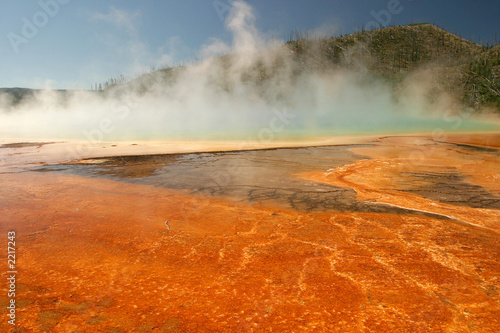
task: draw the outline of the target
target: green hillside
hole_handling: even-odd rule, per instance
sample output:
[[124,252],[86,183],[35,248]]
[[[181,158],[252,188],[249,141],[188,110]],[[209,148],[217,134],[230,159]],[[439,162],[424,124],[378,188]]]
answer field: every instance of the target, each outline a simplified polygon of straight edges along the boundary
[[322,70],[333,67],[357,69],[361,67],[373,73],[384,77],[396,85],[416,70],[424,68],[432,68],[437,75],[437,79],[442,88],[458,96],[466,106],[477,108],[487,105],[495,106],[500,111],[500,45],[490,48],[478,45],[430,24],[417,24],[413,25],[389,27],[377,30],[359,32],[354,34],[335,38],[321,39],[312,39],[302,38],[300,33],[293,34],[294,39],[287,42],[287,46],[294,54],[304,69],[313,70]]

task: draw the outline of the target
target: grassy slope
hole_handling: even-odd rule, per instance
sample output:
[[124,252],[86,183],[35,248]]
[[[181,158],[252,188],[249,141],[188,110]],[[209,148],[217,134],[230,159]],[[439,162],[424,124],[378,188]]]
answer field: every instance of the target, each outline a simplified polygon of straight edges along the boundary
[[459,96],[465,105],[477,108],[486,105],[496,106],[500,111],[500,46],[487,48],[468,41],[430,24],[417,24],[413,25],[391,27],[370,31],[365,31],[341,37],[315,40],[299,39],[287,42],[288,46],[296,56],[298,61],[306,68],[323,70],[327,68],[337,66],[354,68],[362,66],[371,72],[384,77],[397,85],[408,75],[413,71],[423,67],[432,67],[437,74],[437,80],[444,89]]

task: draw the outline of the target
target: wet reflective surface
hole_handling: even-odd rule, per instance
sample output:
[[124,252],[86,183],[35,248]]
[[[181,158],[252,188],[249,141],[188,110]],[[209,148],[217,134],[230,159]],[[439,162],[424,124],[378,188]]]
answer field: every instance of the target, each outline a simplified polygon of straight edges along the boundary
[[455,172],[433,172],[405,173],[408,177],[408,183],[413,184],[417,183],[420,185],[411,187],[407,185],[403,187],[407,191],[432,200],[453,205],[457,205],[477,208],[500,209],[500,197],[492,194],[486,189],[480,186],[471,184],[466,181],[466,177]]
[[[341,146],[275,149],[237,152],[106,157],[89,160],[68,166],[39,167],[36,171],[66,171],[80,175],[103,177],[132,183],[157,186],[186,191],[186,193],[208,196],[222,196],[253,204],[274,204],[303,211],[325,212],[330,211],[372,212],[417,215],[427,215],[441,218],[445,217],[377,203],[371,203],[358,200],[354,189],[324,184],[298,177],[298,173],[328,171],[369,157],[353,153],[348,149],[372,147],[360,145],[356,146]],[[479,186],[466,183],[462,177],[455,173],[406,173],[409,177],[406,184],[422,183],[420,185],[406,190],[442,202],[459,204],[479,208],[493,208],[500,209],[500,199]],[[481,148],[486,151],[496,153],[497,149]],[[424,184],[419,179],[425,179]],[[404,190],[406,186],[397,189]]]

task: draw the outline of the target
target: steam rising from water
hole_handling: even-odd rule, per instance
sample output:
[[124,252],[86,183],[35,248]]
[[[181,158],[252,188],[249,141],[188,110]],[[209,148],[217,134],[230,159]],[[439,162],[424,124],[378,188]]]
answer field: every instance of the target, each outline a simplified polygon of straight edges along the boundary
[[[253,9],[241,1],[236,1],[226,25],[233,35],[232,46],[215,39],[200,52],[207,57],[197,64],[171,71],[162,77],[151,75],[124,85],[110,88],[105,93],[78,91],[64,95],[50,90],[37,93],[33,99],[24,102],[13,110],[0,109],[0,136],[7,137],[69,139],[87,139],[93,141],[182,138],[187,139],[244,139],[257,136],[260,140],[284,139],[299,136],[320,136],[327,135],[421,131],[431,131],[437,128],[445,130],[459,130],[488,129],[483,123],[467,121],[465,117],[451,117],[448,112],[457,110],[451,97],[443,93],[437,95],[431,103],[426,97],[429,78],[424,74],[408,83],[397,94],[390,85],[361,71],[356,72],[339,69],[324,72],[312,71],[298,71],[298,63],[289,49],[281,42],[273,40],[267,41],[255,30]],[[223,52],[231,55],[218,57]],[[0,99],[0,106],[7,103]]]

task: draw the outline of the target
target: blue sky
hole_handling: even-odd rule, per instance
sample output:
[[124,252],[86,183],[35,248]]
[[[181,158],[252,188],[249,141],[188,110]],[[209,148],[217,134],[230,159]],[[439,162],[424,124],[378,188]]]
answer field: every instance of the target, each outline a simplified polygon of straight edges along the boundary
[[[2,7],[0,15],[0,57],[0,87],[61,88],[88,89],[95,82],[101,82],[121,74],[131,77],[147,70],[153,66],[170,65],[199,57],[202,47],[218,39],[230,44],[231,36],[223,24],[233,0],[183,0],[173,1],[145,0],[141,1],[129,0],[36,0],[28,1],[0,0]],[[330,33],[352,33],[355,29],[380,23],[402,24],[422,22],[434,23],[467,39],[494,41],[495,32],[500,35],[500,0],[443,1],[419,0],[311,0],[307,1],[291,0],[256,0],[247,2],[254,8],[257,28],[264,36],[284,39],[292,29],[313,30]]]

